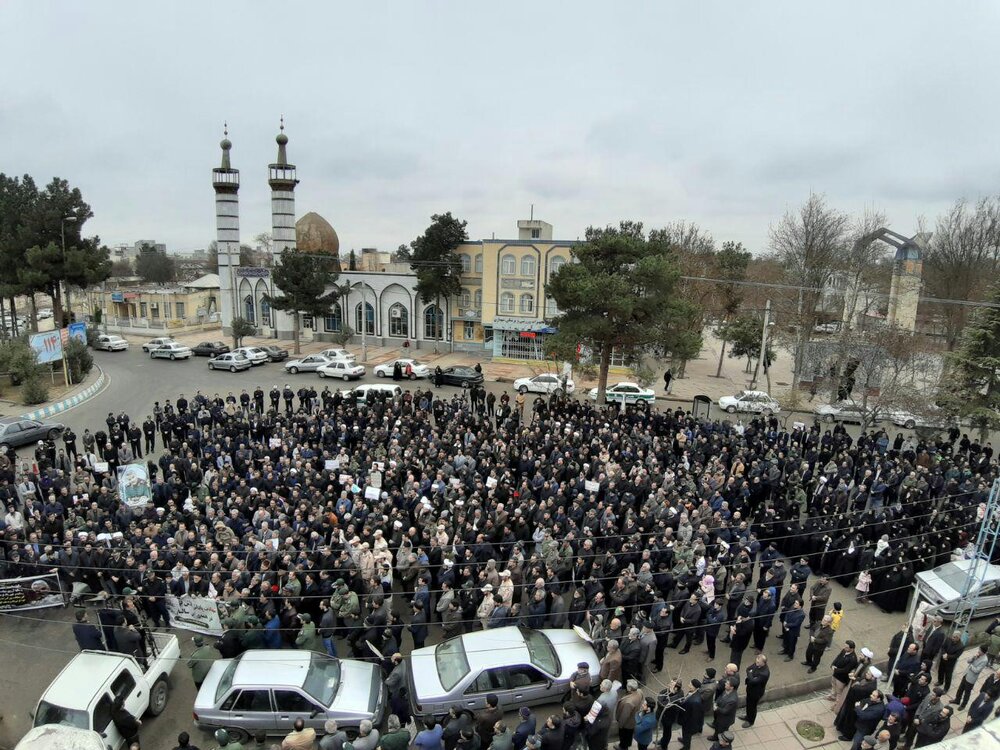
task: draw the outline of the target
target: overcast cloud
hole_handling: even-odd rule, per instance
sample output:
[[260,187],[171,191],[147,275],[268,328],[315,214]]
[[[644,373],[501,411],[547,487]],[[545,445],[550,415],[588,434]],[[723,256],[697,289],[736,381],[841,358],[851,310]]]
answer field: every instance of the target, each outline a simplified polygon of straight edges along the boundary
[[756,252],[766,249],[768,225],[815,190],[846,211],[883,208],[897,232],[914,233],[918,216],[932,218],[954,200],[1000,191],[999,3],[992,2],[770,2],[688,3],[530,2],[180,2],[160,3],[5,0],[0,5],[0,43],[4,51],[0,111],[0,172],[33,175],[40,183],[57,174],[81,188],[96,215],[86,228],[109,244],[154,238],[179,251],[205,247],[216,235],[210,171],[219,162],[223,121],[228,119],[234,165],[241,170],[241,223],[244,240],[271,227],[266,165],[275,158],[278,117],[285,114],[290,159],[298,166],[297,212],[318,211],[336,227],[343,247],[392,249],[423,231],[430,214],[449,210],[468,221],[472,238],[512,236],[531,203],[561,238],[576,238],[588,226],[632,217],[653,226],[680,219],[699,222],[719,240],[738,239]]

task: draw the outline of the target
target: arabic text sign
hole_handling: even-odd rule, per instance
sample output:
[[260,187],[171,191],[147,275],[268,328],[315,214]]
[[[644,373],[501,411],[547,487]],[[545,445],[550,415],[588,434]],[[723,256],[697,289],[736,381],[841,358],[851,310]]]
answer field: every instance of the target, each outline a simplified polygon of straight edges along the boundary
[[214,600],[204,597],[166,595],[166,604],[172,626],[208,635],[221,636],[223,632],[218,603]]
[[57,574],[51,573],[45,575],[0,580],[0,611],[26,610],[57,606],[64,606],[65,602]]

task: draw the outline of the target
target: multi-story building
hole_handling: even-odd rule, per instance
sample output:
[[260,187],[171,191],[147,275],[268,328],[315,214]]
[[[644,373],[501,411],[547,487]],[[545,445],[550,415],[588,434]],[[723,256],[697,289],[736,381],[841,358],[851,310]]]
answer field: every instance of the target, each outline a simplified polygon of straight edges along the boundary
[[549,277],[571,258],[571,250],[576,240],[553,240],[553,225],[537,219],[517,221],[518,235],[516,239],[491,239],[464,243],[456,251],[462,264],[462,293],[452,303],[452,341],[456,349],[485,351],[495,357],[501,358],[539,360],[544,359],[544,338],[555,331],[549,324],[558,311],[545,290]]

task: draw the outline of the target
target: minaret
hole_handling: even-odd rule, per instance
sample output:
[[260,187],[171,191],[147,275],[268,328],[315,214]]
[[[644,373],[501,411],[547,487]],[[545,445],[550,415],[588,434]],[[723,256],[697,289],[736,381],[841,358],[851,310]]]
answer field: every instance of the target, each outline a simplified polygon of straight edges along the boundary
[[277,259],[285,248],[295,249],[296,245],[294,190],[298,183],[295,166],[288,163],[286,149],[288,138],[284,133],[284,125],[282,116],[279,134],[276,138],[278,149],[277,161],[269,165],[269,183],[272,193],[272,250]]
[[230,331],[233,317],[238,316],[238,307],[235,268],[239,261],[240,246],[238,193],[239,187],[239,170],[231,168],[230,157],[231,143],[228,138],[228,128],[224,123],[224,138],[221,142],[222,156],[221,166],[213,170],[213,187],[215,191],[218,257],[218,270],[220,281],[220,313],[223,330]]

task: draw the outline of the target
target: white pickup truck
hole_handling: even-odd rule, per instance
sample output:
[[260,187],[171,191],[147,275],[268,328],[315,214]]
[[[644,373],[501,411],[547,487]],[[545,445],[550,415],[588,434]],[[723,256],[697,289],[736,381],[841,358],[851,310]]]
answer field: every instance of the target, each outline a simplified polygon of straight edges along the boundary
[[154,631],[155,656],[150,657],[146,669],[135,658],[114,652],[86,650],[75,656],[46,689],[33,713],[33,726],[66,725],[95,732],[102,737],[107,750],[119,750],[125,743],[111,719],[112,705],[117,697],[122,697],[129,713],[138,718],[146,714],[157,716],[165,709],[169,692],[168,678],[180,658],[179,644],[176,636]]

